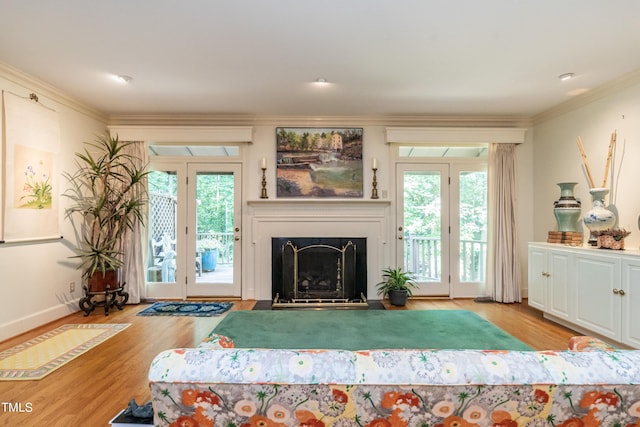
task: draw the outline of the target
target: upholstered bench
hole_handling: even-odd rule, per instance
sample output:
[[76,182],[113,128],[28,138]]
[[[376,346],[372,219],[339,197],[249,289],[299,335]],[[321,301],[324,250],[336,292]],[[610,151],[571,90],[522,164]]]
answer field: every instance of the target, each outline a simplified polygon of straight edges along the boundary
[[470,350],[375,350],[367,351],[248,349],[233,348],[233,341],[213,334],[198,348],[168,350],[159,354],[152,363],[149,375],[156,425],[162,426],[451,426],[538,425],[542,426],[581,425],[640,425],[640,350],[617,350],[593,338],[572,338],[569,351],[492,351]]

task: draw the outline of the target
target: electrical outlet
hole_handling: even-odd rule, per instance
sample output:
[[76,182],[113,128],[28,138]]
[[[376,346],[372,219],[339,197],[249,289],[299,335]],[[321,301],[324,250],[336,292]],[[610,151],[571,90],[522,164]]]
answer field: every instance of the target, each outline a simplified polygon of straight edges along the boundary
[[76,285],[74,281],[71,281],[69,284],[69,288],[70,292],[75,292],[75,287]]

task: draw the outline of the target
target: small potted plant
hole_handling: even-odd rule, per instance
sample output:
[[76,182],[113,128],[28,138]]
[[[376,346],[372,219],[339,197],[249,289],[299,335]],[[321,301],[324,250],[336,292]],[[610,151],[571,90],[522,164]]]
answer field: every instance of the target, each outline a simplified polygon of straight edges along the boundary
[[388,267],[383,270],[383,278],[385,279],[377,284],[377,294],[383,296],[383,298],[388,296],[391,305],[398,306],[405,306],[408,297],[412,296],[412,289],[417,289],[418,287],[413,275],[413,273],[404,271],[400,267],[394,268]]
[[202,267],[203,271],[215,271],[217,264],[218,255],[220,247],[219,241],[214,239],[202,239],[196,241],[196,248],[197,252],[202,254]]
[[597,239],[597,247],[600,248],[620,250],[624,249],[624,238],[628,236],[631,232],[624,229],[612,228],[614,229],[598,230],[593,232],[593,234]]

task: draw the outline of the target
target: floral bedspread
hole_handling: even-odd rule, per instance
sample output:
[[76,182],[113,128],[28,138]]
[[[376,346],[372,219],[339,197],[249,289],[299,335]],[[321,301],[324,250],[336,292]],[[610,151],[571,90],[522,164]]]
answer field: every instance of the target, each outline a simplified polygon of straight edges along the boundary
[[155,423],[159,426],[224,426],[228,427],[271,426],[339,427],[428,426],[599,426],[640,427],[640,351],[559,351],[533,352],[458,350],[381,350],[356,352],[333,350],[268,350],[199,348],[170,350],[159,354],[152,364],[149,375],[155,413]]

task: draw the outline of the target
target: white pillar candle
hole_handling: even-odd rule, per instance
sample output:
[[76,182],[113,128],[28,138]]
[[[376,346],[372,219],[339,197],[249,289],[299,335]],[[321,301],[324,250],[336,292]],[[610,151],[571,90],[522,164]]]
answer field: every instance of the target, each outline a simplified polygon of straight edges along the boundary
[[267,162],[266,161],[266,157],[262,157],[261,162],[261,169],[266,169]]
[[372,158],[372,169],[378,169],[377,158],[373,157],[375,158]]

